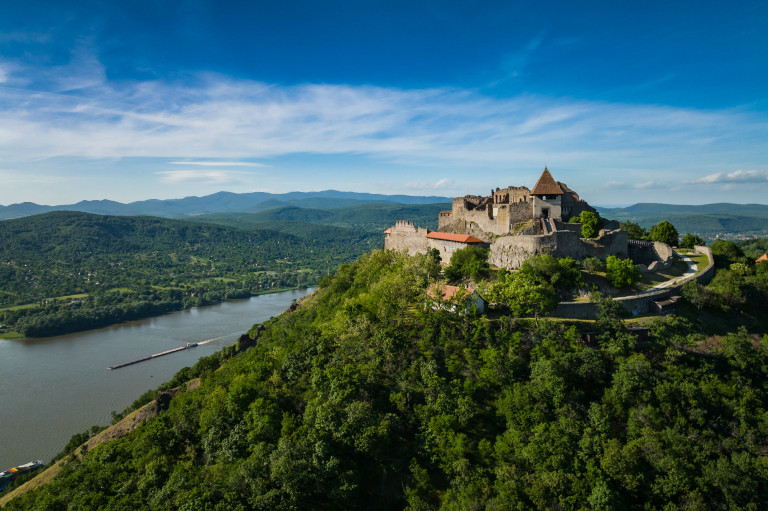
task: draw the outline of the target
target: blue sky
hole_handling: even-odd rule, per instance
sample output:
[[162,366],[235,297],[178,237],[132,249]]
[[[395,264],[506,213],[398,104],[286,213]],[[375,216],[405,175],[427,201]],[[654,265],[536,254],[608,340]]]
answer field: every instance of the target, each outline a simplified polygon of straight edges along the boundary
[[204,195],[222,190],[283,192],[334,189],[364,192],[451,196],[488,193],[490,188],[533,184],[544,166],[593,204],[748,202],[768,203],[768,41],[766,1],[627,2],[365,1],[49,1],[8,0],[0,3],[0,205],[26,201],[55,204],[105,198],[120,201]]

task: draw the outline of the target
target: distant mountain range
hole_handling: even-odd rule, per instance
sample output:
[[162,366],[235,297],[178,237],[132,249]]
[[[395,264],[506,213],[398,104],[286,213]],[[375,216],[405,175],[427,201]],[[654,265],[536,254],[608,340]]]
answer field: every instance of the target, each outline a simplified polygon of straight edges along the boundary
[[671,222],[681,234],[688,232],[709,238],[720,237],[768,236],[768,205],[760,204],[744,204],[720,203],[701,205],[677,205],[653,203],[641,203],[623,208],[597,208],[602,217],[623,221],[631,221],[647,228],[663,220]]
[[51,206],[26,202],[0,207],[0,220],[28,216],[55,211],[76,211],[97,214],[130,216],[143,215],[171,218],[180,218],[193,215],[242,212],[252,213],[289,206],[320,209],[332,209],[341,207],[375,203],[418,204],[450,203],[452,198],[432,196],[386,195],[327,190],[316,192],[293,192],[281,194],[274,194],[263,192],[244,193],[220,192],[208,196],[161,200],[155,199],[127,203],[122,203],[109,200],[82,201],[75,204]]
[[[0,220],[30,216],[55,211],[75,211],[106,215],[133,216],[141,215],[181,219],[192,219],[241,227],[245,226],[262,228],[266,225],[289,224],[307,223],[358,229],[379,229],[383,224],[392,225],[396,219],[407,219],[432,229],[436,228],[437,211],[450,208],[451,198],[438,196],[385,195],[327,190],[316,192],[296,192],[273,194],[264,192],[242,193],[221,192],[206,196],[163,200],[154,199],[134,202],[126,204],[108,200],[84,201],[68,205],[48,206],[28,202],[0,207]],[[647,228],[663,220],[671,221],[681,234],[689,232],[706,238],[725,237],[768,237],[768,205],[721,203],[701,205],[678,205],[654,203],[640,203],[627,207],[617,208],[597,207],[602,217],[623,221],[633,221]]]

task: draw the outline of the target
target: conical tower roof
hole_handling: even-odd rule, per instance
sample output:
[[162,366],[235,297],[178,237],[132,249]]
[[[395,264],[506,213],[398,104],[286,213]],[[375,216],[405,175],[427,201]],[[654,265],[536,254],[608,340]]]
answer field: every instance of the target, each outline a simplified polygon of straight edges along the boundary
[[563,191],[554,179],[546,167],[531,192],[532,195],[563,195]]

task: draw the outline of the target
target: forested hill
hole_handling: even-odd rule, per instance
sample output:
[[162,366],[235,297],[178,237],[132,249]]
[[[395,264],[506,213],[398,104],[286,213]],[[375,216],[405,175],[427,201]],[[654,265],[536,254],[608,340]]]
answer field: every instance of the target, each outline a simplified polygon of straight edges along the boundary
[[117,217],[62,211],[0,222],[0,323],[26,336],[53,335],[67,331],[80,330],[197,305],[214,303],[227,298],[240,298],[266,291],[315,284],[320,277],[339,264],[353,260],[361,254],[382,245],[383,235],[340,228],[307,226],[296,235],[263,228],[244,230],[223,226],[147,217]]
[[606,218],[618,220],[622,222],[631,221],[648,228],[664,220],[671,222],[682,233],[689,232],[709,239],[745,236],[754,236],[763,237],[768,236],[768,205],[760,204],[742,204],[722,203],[699,205],[680,205],[649,203],[642,203],[624,208],[598,208],[599,213]]
[[[95,448],[67,466],[51,483],[8,504],[6,509],[296,510],[301,509],[606,509],[763,509],[768,497],[768,336],[753,337],[743,331],[705,340],[682,316],[658,320],[651,329],[651,342],[642,344],[625,331],[612,306],[604,308],[593,328],[600,342],[592,347],[582,343],[574,328],[548,321],[520,323],[506,317],[489,318],[451,312],[451,307],[424,307],[425,289],[438,268],[433,257],[374,251],[323,280],[320,289],[300,307],[251,330],[256,344],[237,356],[230,350],[182,371],[166,388],[200,376],[200,388],[174,396],[167,410],[122,438]],[[740,277],[732,270],[724,271],[730,284]],[[752,299],[767,300],[762,287]]]
[[330,209],[321,209],[301,207],[280,207],[256,213],[237,213],[202,215],[195,217],[195,220],[233,226],[240,228],[263,228],[267,226],[286,232],[292,232],[290,228],[285,227],[284,223],[309,223],[368,231],[376,231],[381,232],[395,224],[397,220],[409,220],[416,224],[433,230],[437,229],[439,212],[451,208],[451,203],[423,204],[410,204],[375,203],[362,205],[347,206]]
[[262,192],[243,193],[221,192],[201,197],[187,197],[180,199],[155,199],[125,203],[108,200],[81,201],[75,204],[51,206],[27,202],[4,206],[0,205],[0,220],[35,215],[53,211],[75,211],[109,215],[149,215],[170,218],[177,218],[201,214],[241,212],[257,212],[278,207],[293,206],[325,209],[373,203],[422,204],[445,202],[451,203],[451,198],[433,196],[387,195],[326,190],[315,192],[293,192],[278,194]]

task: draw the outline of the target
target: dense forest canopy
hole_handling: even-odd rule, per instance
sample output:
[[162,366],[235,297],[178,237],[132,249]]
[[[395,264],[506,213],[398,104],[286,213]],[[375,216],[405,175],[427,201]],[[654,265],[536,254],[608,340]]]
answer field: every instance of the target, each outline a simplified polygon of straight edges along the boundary
[[197,305],[214,303],[227,298],[244,298],[263,291],[316,284],[320,277],[331,269],[381,244],[382,233],[306,225],[293,234],[260,227],[246,230],[223,226],[147,217],[120,217],[71,212],[55,212],[36,216],[0,222],[0,322],[27,336],[50,335],[94,327]]
[[[183,509],[187,510],[378,509],[762,509],[768,495],[768,335],[756,336],[744,329],[710,338],[691,304],[679,315],[656,320],[650,342],[642,343],[626,331],[610,299],[604,302],[597,323],[598,345],[584,345],[575,327],[552,321],[529,322],[452,312],[450,307],[425,307],[426,289],[438,263],[433,256],[374,251],[321,280],[321,288],[298,308],[251,330],[256,345],[230,359],[210,358],[181,373],[173,383],[200,376],[200,388],[174,397],[168,410],[121,439],[97,447],[69,465],[51,483],[12,502],[5,509]],[[764,277],[762,269],[752,268],[740,283],[753,294],[766,291],[748,278]],[[705,305],[708,317],[739,314],[741,305],[722,313],[715,302]],[[727,266],[720,270],[725,276],[741,270]]]

